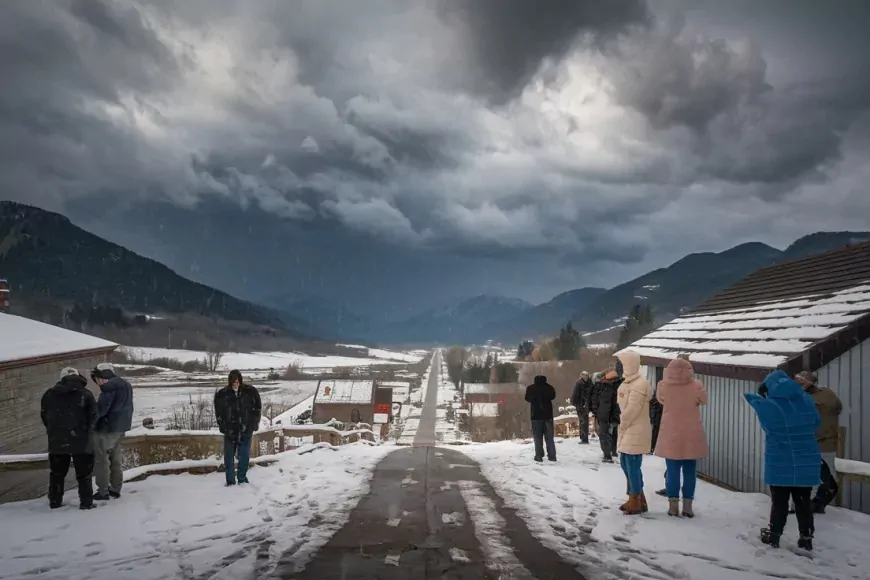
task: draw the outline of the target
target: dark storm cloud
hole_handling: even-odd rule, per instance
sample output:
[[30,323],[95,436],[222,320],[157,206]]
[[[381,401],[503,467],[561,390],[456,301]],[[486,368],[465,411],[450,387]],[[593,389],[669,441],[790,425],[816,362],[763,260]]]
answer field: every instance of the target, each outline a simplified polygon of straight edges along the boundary
[[[763,230],[773,218],[783,231],[804,222],[813,198],[824,194],[830,222],[862,230],[870,203],[855,187],[866,182],[861,160],[869,142],[860,130],[870,109],[870,66],[860,4],[725,3],[455,0],[342,2],[265,0],[64,1],[9,2],[0,21],[0,186],[5,196],[60,208],[64,200],[124,199],[128,204],[157,199],[188,209],[219,201],[242,208],[241,220],[256,208],[279,217],[287,228],[333,228],[341,239],[453,255],[519,260],[547,256],[548,263],[635,263],[651,252],[685,250],[687,237],[709,244],[727,244],[728,235]],[[710,228],[702,212],[732,216]]]
[[522,0],[436,0],[439,11],[450,24],[465,29],[471,50],[464,54],[465,58],[471,57],[476,66],[466,79],[473,90],[497,103],[503,103],[523,89],[545,58],[561,59],[570,49],[579,34],[607,35],[624,31],[627,27],[647,23],[649,15],[643,0],[540,0],[533,2]]

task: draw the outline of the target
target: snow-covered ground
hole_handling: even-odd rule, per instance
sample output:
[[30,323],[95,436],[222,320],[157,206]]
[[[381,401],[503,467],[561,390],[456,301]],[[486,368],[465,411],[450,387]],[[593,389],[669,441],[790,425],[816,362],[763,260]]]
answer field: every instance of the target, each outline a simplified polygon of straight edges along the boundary
[[536,537],[566,560],[588,571],[588,578],[639,579],[757,580],[775,578],[802,580],[865,580],[870,566],[870,516],[834,507],[816,518],[815,551],[810,554],[796,549],[797,527],[794,515],[790,515],[781,550],[774,550],[760,544],[758,531],[767,524],[771,500],[766,495],[735,493],[698,481],[694,519],[668,518],[666,500],[652,493],[663,486],[664,462],[656,457],[644,457],[643,471],[651,511],[643,516],[625,516],[617,509],[625,499],[625,479],[618,464],[601,464],[598,446],[581,446],[575,438],[557,442],[558,463],[534,464],[531,442],[507,442],[467,445],[461,450],[481,464],[482,470],[509,507],[516,509]]
[[269,577],[280,560],[283,567],[303,564],[345,521],[360,497],[366,494],[375,463],[396,447],[353,444],[301,454],[295,451],[282,454],[277,465],[253,468],[250,473],[251,485],[225,488],[223,474],[158,476],[123,486],[123,496],[87,513],[78,510],[75,492],[66,494],[67,507],[51,511],[44,499],[0,505],[0,521],[4,530],[0,544],[0,579],[40,578],[46,580],[162,580],[168,578],[242,578]]
[[[402,353],[392,353],[393,359],[380,358],[371,355],[367,358],[361,358],[341,356],[312,356],[299,353],[279,352],[231,353],[224,354],[220,364],[222,370],[237,369],[241,370],[268,369],[282,371],[292,364],[298,364],[304,369],[328,369],[336,367],[364,367],[378,365],[404,364],[402,362],[416,362],[420,359],[412,355],[407,355],[408,361],[397,361],[395,356],[403,356]],[[125,347],[121,349],[138,361],[146,362],[152,359],[166,357],[184,362],[205,360],[207,353],[200,351],[146,347]],[[384,353],[389,351],[378,351]]]
[[423,359],[429,352],[417,350],[406,352],[388,350],[384,349],[372,348],[361,345],[343,344],[338,344],[335,346],[358,349],[367,351],[369,357],[411,363],[416,363]]
[[[170,418],[179,405],[197,402],[201,397],[211,402],[215,392],[215,387],[211,386],[150,387],[144,388],[138,385],[134,390],[134,426],[141,424],[142,418],[151,417],[158,425]],[[265,382],[257,385],[264,403],[271,401],[279,402],[285,405],[294,405],[314,395],[318,381],[301,380],[299,381],[279,381]]]

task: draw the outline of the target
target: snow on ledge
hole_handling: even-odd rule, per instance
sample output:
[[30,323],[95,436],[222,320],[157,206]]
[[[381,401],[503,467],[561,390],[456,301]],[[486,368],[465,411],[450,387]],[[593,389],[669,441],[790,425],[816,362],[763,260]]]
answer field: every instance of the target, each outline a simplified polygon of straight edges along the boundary
[[865,476],[870,477],[870,463],[860,462],[860,461],[838,458],[835,459],[835,468],[838,473]]

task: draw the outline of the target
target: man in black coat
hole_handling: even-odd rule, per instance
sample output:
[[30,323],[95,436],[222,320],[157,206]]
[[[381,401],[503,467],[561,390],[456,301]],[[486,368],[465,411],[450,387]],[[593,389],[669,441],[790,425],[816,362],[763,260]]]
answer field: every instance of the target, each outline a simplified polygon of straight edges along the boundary
[[575,408],[578,415],[580,432],[580,444],[589,444],[589,421],[590,403],[593,387],[593,383],[587,371],[582,371],[580,379],[575,384],[570,400],[571,403]]
[[76,475],[81,510],[94,508],[93,501],[92,475],[94,467],[94,457],[91,439],[97,416],[97,406],[94,396],[87,388],[87,380],[75,368],[65,368],[61,371],[59,381],[45,392],[41,400],[41,418],[47,433],[50,471],[48,496],[50,507],[54,509],[61,507],[64,493],[64,482],[72,462]]
[[[248,483],[247,474],[253,432],[259,429],[262,408],[260,396],[256,388],[244,383],[241,373],[237,370],[232,370],[228,377],[228,386],[221,389],[215,394],[214,403],[215,416],[220,431],[224,436],[224,457],[227,486],[235,485],[236,481],[240,483]],[[235,470],[234,458],[238,454],[238,475]]]
[[609,371],[600,375],[600,380],[594,384],[593,392],[590,403],[590,410],[595,416],[598,429],[599,443],[603,453],[603,462],[613,463],[613,458],[617,453],[617,438],[620,419],[620,411],[617,399],[617,391],[622,382],[617,371]]
[[536,376],[533,384],[528,386],[525,395],[525,400],[530,403],[532,428],[535,448],[535,462],[542,462],[544,454],[544,441],[546,441],[547,458],[551,461],[556,462],[556,453],[554,437],[554,416],[552,403],[556,396],[555,388],[548,383],[545,376]]
[[97,489],[94,499],[102,501],[120,497],[123,482],[122,459],[122,443],[126,432],[132,428],[132,419],[134,411],[133,400],[133,389],[130,383],[116,375],[114,367],[111,363],[100,363],[91,372],[91,377],[101,390],[97,401],[98,413],[94,437],[95,466],[94,471]]

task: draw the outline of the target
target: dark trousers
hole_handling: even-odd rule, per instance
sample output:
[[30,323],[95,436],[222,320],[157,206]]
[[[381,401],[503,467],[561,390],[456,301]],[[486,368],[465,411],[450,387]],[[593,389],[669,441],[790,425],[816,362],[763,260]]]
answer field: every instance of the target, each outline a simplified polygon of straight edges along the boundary
[[599,441],[604,457],[611,458],[617,454],[617,440],[618,424],[607,423],[599,421],[598,424],[598,433]]
[[554,424],[553,420],[531,420],[535,449],[535,459],[542,459],[544,455],[544,443],[546,440],[546,447],[547,457],[551,460],[556,460],[556,453],[554,437]]
[[812,487],[800,487],[770,486],[772,503],[770,517],[770,530],[772,535],[781,536],[787,521],[789,509],[789,499],[791,498],[795,505],[795,510],[798,522],[799,531],[802,536],[812,536],[814,532],[814,519],[811,499]]
[[73,464],[78,487],[80,505],[86,506],[93,504],[93,495],[92,478],[95,458],[93,454],[53,454],[49,453],[49,465],[50,469],[48,497],[51,506],[57,507],[61,505],[65,489],[65,482],[71,463]]
[[651,450],[651,454],[654,452],[660,430],[660,422],[655,422],[652,426]]
[[821,463],[821,484],[818,488],[813,502],[818,505],[823,506],[827,506],[837,497],[839,490],[838,484],[827,463],[823,460]]
[[[229,485],[236,482],[236,474],[240,482],[245,482],[249,465],[252,434],[246,433],[238,437],[228,436],[224,436],[224,458],[226,481]],[[238,474],[236,472],[234,461],[236,454],[238,457]]]
[[589,414],[588,409],[581,408],[577,410],[578,414],[579,423],[580,437],[581,441],[588,442],[589,438]]

